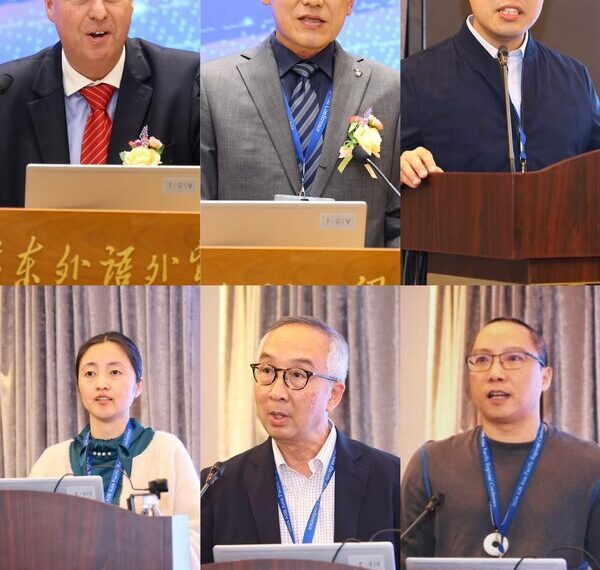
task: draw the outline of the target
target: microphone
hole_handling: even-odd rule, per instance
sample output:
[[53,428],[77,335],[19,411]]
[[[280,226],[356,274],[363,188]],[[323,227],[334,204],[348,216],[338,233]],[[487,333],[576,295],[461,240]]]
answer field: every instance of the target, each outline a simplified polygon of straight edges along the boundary
[[209,487],[217,481],[223,474],[225,470],[225,465],[221,462],[218,461],[213,465],[211,467],[206,478],[201,490],[200,495],[200,499],[205,494]]
[[377,173],[381,176],[388,185],[399,197],[401,196],[400,192],[388,179],[371,158],[369,154],[361,147],[357,145],[353,150],[352,154],[354,158],[357,158],[360,162],[364,164],[368,164],[375,169]]
[[511,112],[510,97],[508,83],[508,49],[505,45],[501,45],[498,50],[497,58],[499,63],[503,79],[507,131],[508,137],[508,156],[511,174],[516,172],[515,163],[515,159],[513,141],[513,136]]
[[432,496],[429,500],[425,508],[413,522],[401,535],[400,540],[403,541],[406,537],[410,535],[414,529],[418,526],[423,519],[427,516],[433,517],[438,509],[441,507],[445,499],[445,495],[442,493]]
[[1,76],[0,77],[0,95],[2,95],[6,94],[10,87],[13,81],[13,77],[11,75],[5,74]]

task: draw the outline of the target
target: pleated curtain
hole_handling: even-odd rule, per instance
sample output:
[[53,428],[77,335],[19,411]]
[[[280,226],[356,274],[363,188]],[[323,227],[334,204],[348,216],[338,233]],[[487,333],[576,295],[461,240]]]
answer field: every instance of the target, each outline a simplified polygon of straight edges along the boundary
[[200,454],[199,413],[199,370],[200,364],[199,289],[192,287],[0,287],[0,477],[26,476],[30,468],[46,447],[76,435],[87,422],[87,415],[80,403],[76,387],[74,367],[75,355],[80,345],[91,336],[110,330],[121,331],[135,341],[142,353],[145,390],[133,406],[132,413],[144,425],[174,433],[183,441],[198,467]]
[[279,318],[288,315],[310,315],[323,320],[338,330],[348,340],[350,351],[350,367],[346,390],[340,406],[331,416],[336,425],[348,435],[365,443],[395,453],[399,453],[400,356],[399,352],[400,310],[400,289],[389,287],[376,288],[362,287],[227,287],[222,291],[220,314],[222,337],[220,358],[222,407],[219,414],[220,456],[226,458],[252,447],[267,437],[255,416],[254,399],[254,383],[249,364],[255,361],[259,340],[269,326]]
[[555,370],[551,387],[543,396],[542,406],[544,419],[578,436],[599,441],[599,426],[598,391],[600,379],[600,286],[557,286],[553,287],[531,286],[484,286],[478,287],[435,287],[431,296],[431,339],[427,390],[429,438],[441,439],[459,431],[468,429],[477,423],[477,414],[469,398],[468,375],[464,360],[480,327],[489,320],[501,316],[520,318],[542,332],[548,345],[550,366]]

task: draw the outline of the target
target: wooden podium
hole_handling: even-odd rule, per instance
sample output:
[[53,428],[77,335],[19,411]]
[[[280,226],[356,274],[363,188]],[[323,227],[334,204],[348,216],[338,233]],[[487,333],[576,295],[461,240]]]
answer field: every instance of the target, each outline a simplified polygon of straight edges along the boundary
[[210,246],[201,246],[201,283],[207,285],[234,284],[253,285],[394,285],[400,284],[400,250],[391,248],[358,248],[354,249],[332,248],[224,247]]
[[30,491],[0,491],[0,536],[1,552],[0,567],[7,570],[34,569],[38,570],[73,569],[85,568],[103,570],[142,568],[146,570],[189,570],[189,534],[187,517],[144,517],[114,506],[87,499],[72,496]]
[[405,189],[402,196],[402,247],[408,250],[428,252],[428,282],[473,282],[477,280],[528,284],[600,282],[600,151],[594,151],[561,162],[539,171],[521,174],[497,173],[449,173],[432,175],[417,189]]
[[0,209],[0,285],[168,285],[200,284],[199,213],[176,213],[78,210]]
[[285,285],[394,285],[400,283],[400,251],[396,249],[287,248],[219,247],[200,247],[200,217],[198,213],[147,212],[78,210],[0,209],[0,285],[218,285],[222,284]]

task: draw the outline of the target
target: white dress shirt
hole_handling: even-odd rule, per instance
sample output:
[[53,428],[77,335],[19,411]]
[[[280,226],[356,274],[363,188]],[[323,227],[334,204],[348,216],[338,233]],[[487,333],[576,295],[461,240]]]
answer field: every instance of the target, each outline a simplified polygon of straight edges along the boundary
[[[521,109],[522,91],[521,87],[522,83],[522,74],[523,60],[528,40],[528,36],[529,32],[527,31],[523,42],[518,49],[510,51],[508,57],[508,82],[510,99],[520,118],[521,114]],[[473,15],[470,15],[467,19],[467,25],[469,29],[478,41],[494,59],[497,59],[498,49],[491,44],[477,32],[472,23]]]
[[[336,428],[330,420],[330,432],[325,442],[316,457],[309,461],[309,467],[312,474],[309,478],[288,467],[275,441],[272,440],[274,458],[285,496],[295,537],[297,543],[302,543],[303,537],[310,514],[322,490],[324,476],[335,448],[337,436]],[[335,506],[335,473],[322,495],[319,514],[312,543],[330,543],[334,541]],[[280,509],[278,509],[280,531],[282,544],[289,544],[293,543]]]

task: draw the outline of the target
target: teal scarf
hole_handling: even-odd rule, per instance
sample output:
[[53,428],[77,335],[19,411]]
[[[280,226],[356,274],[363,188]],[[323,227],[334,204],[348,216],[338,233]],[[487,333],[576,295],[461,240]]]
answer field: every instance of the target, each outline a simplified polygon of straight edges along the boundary
[[[121,445],[124,433],[116,438],[108,440],[97,439],[90,437],[88,446],[83,443],[90,428],[89,423],[84,429],[70,444],[69,455],[72,470],[75,476],[87,475],[87,455],[90,454],[92,467],[102,464],[104,466],[93,469],[93,474],[102,476],[104,490],[106,494],[117,458],[120,457],[124,471],[131,477],[132,459],[143,452],[151,442],[155,431],[151,428],[145,428],[132,417],[132,422],[134,429],[130,445],[128,449]],[[112,503],[118,506],[122,487],[122,476],[118,484]]]

